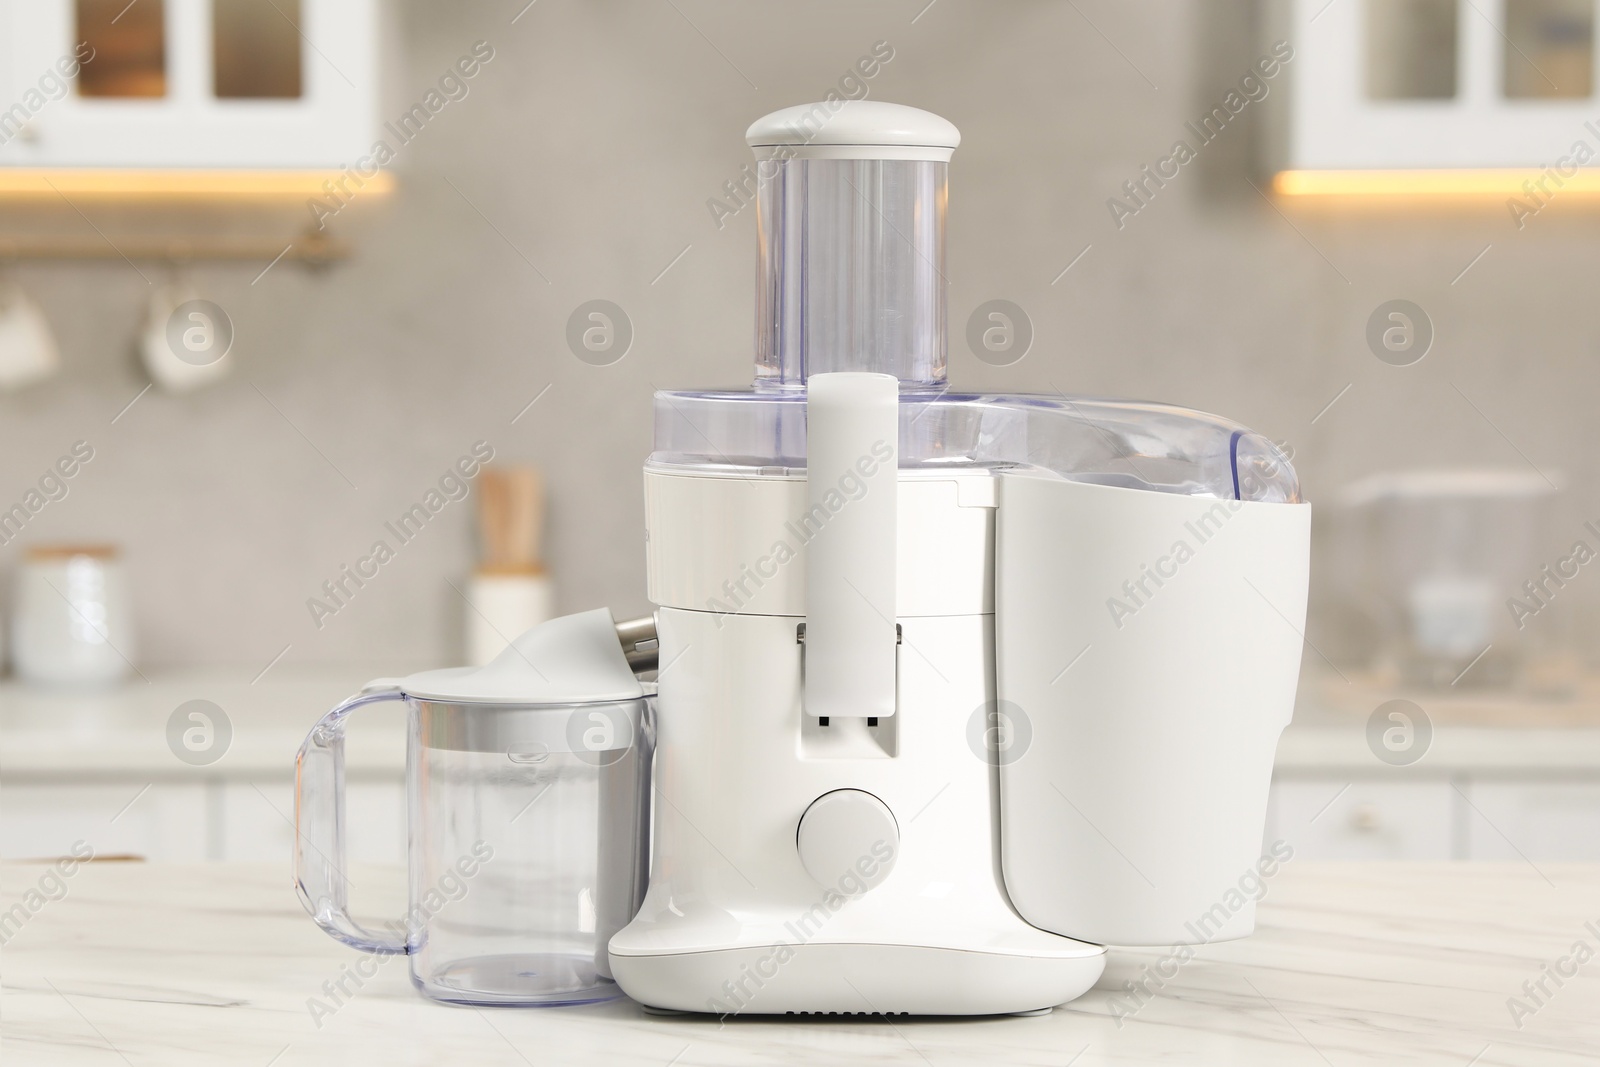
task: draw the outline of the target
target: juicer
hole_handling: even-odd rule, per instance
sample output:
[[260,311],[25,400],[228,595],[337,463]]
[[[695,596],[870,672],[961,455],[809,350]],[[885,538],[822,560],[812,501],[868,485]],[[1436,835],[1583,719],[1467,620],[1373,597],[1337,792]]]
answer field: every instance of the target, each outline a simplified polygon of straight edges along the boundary
[[[652,1011],[766,1015],[968,1015],[1040,1012],[1083,994],[1103,972],[1106,945],[1190,945],[1251,932],[1273,751],[1293,708],[1306,607],[1310,519],[1289,460],[1267,439],[1223,418],[1168,405],[1070,396],[962,393],[947,384],[945,237],[948,165],[960,137],[950,122],[922,110],[879,102],[834,100],[768,114],[747,131],[759,165],[756,381],[744,390],[657,392],[654,449],[644,468],[650,618],[617,625],[605,608],[550,621],[520,636],[490,664],[377,681],[323,718],[302,747],[297,778],[297,886],[308,911],[336,939],[371,952],[409,954],[413,981],[429,997],[467,1004],[530,1005],[599,1001],[621,990]],[[408,708],[412,914],[384,936],[350,918],[344,869],[343,722],[352,710],[382,702]]]
[[983,1014],[1038,1011],[1081,995],[1102,973],[1105,945],[1154,945],[1248,934],[1255,905],[1235,888],[1259,857],[1273,752],[1293,707],[1306,602],[1310,516],[1287,458],[1267,439],[1221,418],[1166,405],[1073,397],[958,393],[947,384],[946,172],[960,134],[938,115],[889,103],[838,100],[775,111],[746,133],[759,164],[756,380],[749,390],[657,393],[654,450],[645,467],[648,578],[659,643],[653,861],[643,907],[610,942],[611,969],[624,992],[653,1009],[730,1014]]

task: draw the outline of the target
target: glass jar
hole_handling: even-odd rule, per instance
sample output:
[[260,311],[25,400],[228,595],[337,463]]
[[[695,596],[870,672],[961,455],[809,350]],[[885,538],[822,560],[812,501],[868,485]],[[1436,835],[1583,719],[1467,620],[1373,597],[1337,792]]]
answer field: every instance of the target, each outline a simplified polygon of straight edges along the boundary
[[12,627],[12,660],[18,676],[30,682],[53,684],[108,684],[122,680],[133,670],[134,644],[131,607],[119,553],[114,546],[49,545],[32,547],[17,572]]

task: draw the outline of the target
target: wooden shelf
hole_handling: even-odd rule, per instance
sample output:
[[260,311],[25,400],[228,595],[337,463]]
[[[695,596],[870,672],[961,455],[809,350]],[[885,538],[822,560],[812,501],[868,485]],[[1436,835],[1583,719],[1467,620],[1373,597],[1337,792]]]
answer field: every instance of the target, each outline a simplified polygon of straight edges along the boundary
[[0,238],[0,261],[51,259],[61,260],[118,259],[170,262],[213,261],[258,261],[264,264],[281,259],[317,266],[349,258],[348,244],[313,231],[287,241],[280,239],[171,239],[119,238],[114,243],[109,238],[63,239],[51,237]]

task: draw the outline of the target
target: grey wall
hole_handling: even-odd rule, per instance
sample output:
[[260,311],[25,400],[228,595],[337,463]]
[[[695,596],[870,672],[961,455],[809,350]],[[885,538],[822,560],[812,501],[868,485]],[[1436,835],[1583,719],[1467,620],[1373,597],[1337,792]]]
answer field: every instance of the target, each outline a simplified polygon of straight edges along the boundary
[[[27,392],[0,397],[0,499],[7,507],[74,439],[90,439],[98,453],[65,499],[41,512],[25,539],[114,538],[129,550],[146,661],[264,664],[287,644],[285,663],[379,658],[437,662],[457,656],[462,604],[450,587],[472,564],[471,503],[454,504],[319,632],[304,605],[323,579],[357,557],[477,439],[550,472],[548,554],[565,610],[610,603],[620,614],[645,610],[639,464],[649,449],[652,388],[743,383],[749,378],[755,219],[749,209],[718,230],[704,202],[747,161],[742,129],[766,110],[819,97],[878,39],[896,50],[870,94],[947,115],[965,136],[950,173],[951,378],[972,388],[1121,394],[1175,401],[1227,414],[1293,446],[1308,497],[1317,501],[1362,472],[1408,462],[1531,462],[1570,479],[1569,514],[1599,515],[1594,441],[1597,215],[1559,201],[1518,233],[1498,203],[1449,212],[1275,210],[1253,189],[1263,134],[1284,79],[1119,232],[1105,201],[1207,111],[1263,50],[1249,2],[940,0],[914,20],[926,0],[739,3],[728,0],[541,0],[511,26],[518,0],[412,1],[396,7],[388,111],[414,100],[478,38],[491,42],[496,58],[399,158],[392,197],[359,201],[332,224],[356,249],[354,260],[319,274],[283,264],[252,285],[260,264],[196,266],[189,278],[233,316],[239,368],[227,383],[188,397],[149,393],[113,426],[109,421],[145,384],[129,346],[149,285],[124,262],[18,265],[14,277],[46,305],[62,344],[67,373]],[[967,351],[961,332],[973,307],[995,296],[1023,305],[1038,331],[1033,351],[1012,368],[986,367]],[[1394,296],[1421,303],[1438,328],[1434,351],[1410,369],[1381,365],[1362,341],[1367,314]],[[563,327],[574,306],[600,296],[624,306],[637,329],[632,351],[613,367],[588,367],[565,349]],[[510,419],[547,385],[550,391],[513,426]],[[1460,281],[1451,282],[1486,244],[1494,247]],[[1311,420],[1347,383],[1353,388],[1313,425]]]

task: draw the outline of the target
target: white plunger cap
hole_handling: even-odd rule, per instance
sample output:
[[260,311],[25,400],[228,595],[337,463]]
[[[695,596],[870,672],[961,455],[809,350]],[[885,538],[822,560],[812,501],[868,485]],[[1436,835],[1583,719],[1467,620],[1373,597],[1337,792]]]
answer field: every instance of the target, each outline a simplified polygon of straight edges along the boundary
[[866,159],[948,161],[961,140],[958,129],[946,119],[925,110],[879,101],[833,100],[785,108],[761,117],[747,129],[746,139],[758,158]]

